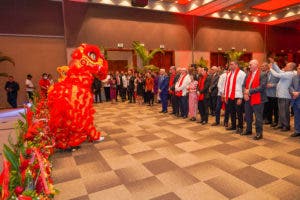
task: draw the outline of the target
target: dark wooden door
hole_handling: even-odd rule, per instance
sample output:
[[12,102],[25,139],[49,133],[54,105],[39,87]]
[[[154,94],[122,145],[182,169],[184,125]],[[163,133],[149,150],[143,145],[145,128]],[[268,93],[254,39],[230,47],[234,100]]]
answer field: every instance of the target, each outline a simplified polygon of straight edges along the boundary
[[128,63],[128,60],[107,60],[108,62],[108,71],[113,71],[111,72],[120,71],[127,71],[126,65],[127,67]]
[[225,57],[225,53],[223,52],[211,52],[210,55],[210,60],[211,66],[222,66],[224,67],[227,63],[227,58]]
[[160,53],[155,54],[154,58],[150,61],[150,64],[154,65],[159,68],[163,68],[167,70],[168,71],[170,67],[175,65],[175,62],[174,51],[164,51],[164,53]]

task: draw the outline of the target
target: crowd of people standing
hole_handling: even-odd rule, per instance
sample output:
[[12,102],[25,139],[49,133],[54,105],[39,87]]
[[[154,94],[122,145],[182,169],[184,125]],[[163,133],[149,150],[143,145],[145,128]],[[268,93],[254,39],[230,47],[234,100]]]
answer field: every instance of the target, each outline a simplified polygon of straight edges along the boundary
[[[210,68],[203,67],[193,68],[192,69],[171,67],[168,74],[163,68],[157,73],[148,72],[144,73],[133,73],[132,71],[111,73],[104,83],[110,85],[110,89],[115,90],[115,95],[108,97],[109,92],[105,92],[106,99],[113,99],[118,100],[118,94],[123,102],[127,99],[129,103],[136,103],[152,106],[155,100],[162,105],[161,113],[168,113],[168,104],[172,109],[171,114],[177,117],[186,118],[204,125],[208,124],[209,115],[213,116],[213,121],[210,126],[224,125],[227,131],[233,131],[238,134],[243,135],[252,135],[252,123],[255,119],[255,131],[254,140],[259,140],[263,138],[263,124],[268,124],[272,127],[281,131],[290,131],[290,110],[292,109],[295,122],[295,128],[292,137],[300,136],[300,66],[292,62],[286,64],[284,68],[280,69],[273,59],[269,57],[269,63],[264,63],[260,64],[256,59],[250,61],[248,69],[244,71],[239,66],[237,61],[231,61],[226,69],[214,66]],[[224,118],[221,124],[221,110],[224,109]],[[198,112],[200,115],[200,120],[196,121]],[[246,124],[244,128],[244,121]]]

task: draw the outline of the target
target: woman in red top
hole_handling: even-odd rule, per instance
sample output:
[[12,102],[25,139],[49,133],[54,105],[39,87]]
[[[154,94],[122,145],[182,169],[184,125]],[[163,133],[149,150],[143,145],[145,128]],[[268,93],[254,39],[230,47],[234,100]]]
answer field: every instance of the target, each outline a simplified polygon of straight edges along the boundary
[[43,73],[42,78],[39,80],[40,94],[42,98],[47,98],[48,89],[50,85],[50,81],[49,81],[47,73]]
[[153,107],[154,99],[154,80],[149,72],[147,72],[146,77],[147,77],[145,83],[146,100],[146,104],[147,102],[150,107],[152,105]]

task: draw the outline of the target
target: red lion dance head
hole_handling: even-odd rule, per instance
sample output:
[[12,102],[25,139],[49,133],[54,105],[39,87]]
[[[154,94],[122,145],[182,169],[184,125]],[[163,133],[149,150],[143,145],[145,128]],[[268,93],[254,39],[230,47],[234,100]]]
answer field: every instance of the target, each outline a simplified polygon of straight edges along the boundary
[[49,91],[48,98],[48,104],[50,112],[50,116],[49,125],[52,133],[54,134],[56,147],[64,149],[72,147],[78,146],[87,139],[91,141],[98,140],[100,136],[100,132],[96,131],[93,121],[94,108],[93,107],[93,97],[91,91],[91,87],[94,76],[99,77],[100,80],[106,79],[108,68],[107,62],[97,46],[85,44],[82,44],[73,52],[71,61],[64,78],[59,82],[55,84],[53,88]]

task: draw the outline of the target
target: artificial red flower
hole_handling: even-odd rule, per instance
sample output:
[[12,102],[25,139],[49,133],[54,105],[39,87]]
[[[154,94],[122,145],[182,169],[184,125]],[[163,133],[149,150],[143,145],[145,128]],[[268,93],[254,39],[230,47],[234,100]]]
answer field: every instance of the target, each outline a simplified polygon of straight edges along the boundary
[[21,195],[19,195],[18,198],[18,200],[32,200],[32,197]]
[[15,191],[16,195],[20,195],[24,190],[25,189],[21,186],[17,186],[14,191]]

